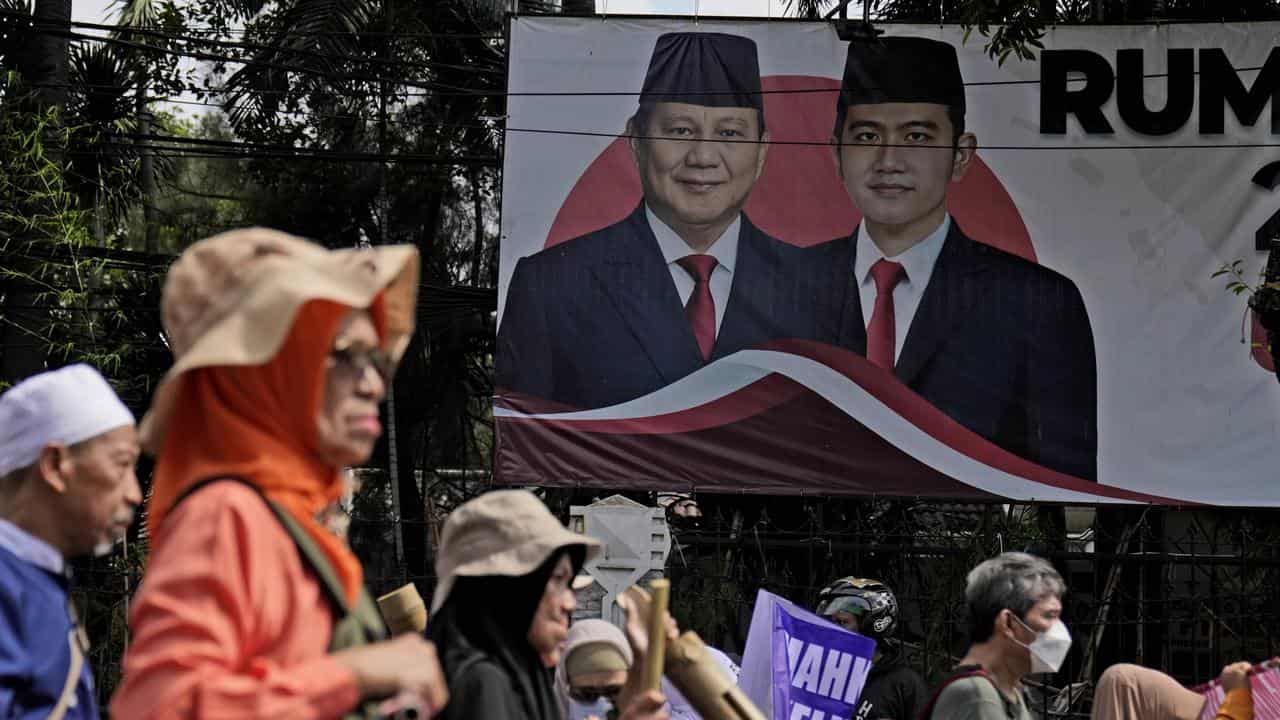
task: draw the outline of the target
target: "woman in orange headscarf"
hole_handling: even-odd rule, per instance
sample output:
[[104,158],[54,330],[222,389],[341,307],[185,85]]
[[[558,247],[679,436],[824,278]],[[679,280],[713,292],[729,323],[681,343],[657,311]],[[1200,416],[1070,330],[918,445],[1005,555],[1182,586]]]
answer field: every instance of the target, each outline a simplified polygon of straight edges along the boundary
[[193,245],[170,270],[162,301],[163,322],[177,362],[158,389],[141,431],[144,447],[158,456],[147,514],[152,556],[130,615],[132,640],[123,662],[124,677],[110,708],[119,718],[313,718],[372,717],[396,704],[413,704],[430,712],[442,708],[447,696],[432,646],[414,634],[390,641],[365,590],[360,564],[342,539],[330,533],[316,517],[342,493],[342,468],[366,461],[380,432],[378,407],[412,326],[419,263],[412,247],[386,247],[368,251],[328,251],[303,240],[269,230],[255,229],[222,234]]

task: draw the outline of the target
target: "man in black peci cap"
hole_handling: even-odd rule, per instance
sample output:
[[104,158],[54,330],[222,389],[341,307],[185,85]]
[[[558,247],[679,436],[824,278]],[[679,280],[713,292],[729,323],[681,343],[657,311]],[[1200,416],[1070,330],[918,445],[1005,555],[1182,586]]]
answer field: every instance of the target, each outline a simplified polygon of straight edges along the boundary
[[634,116],[626,124],[643,189],[643,202],[623,221],[521,259],[512,276],[499,335],[496,387],[579,408],[602,407],[641,397],[689,374],[717,358],[779,337],[814,337],[813,288],[818,278],[797,276],[792,270],[801,251],[763,233],[741,211],[763,168],[768,148],[756,45],[750,38],[716,33],[668,33],[658,37]]
[[962,178],[974,156],[977,138],[964,129],[965,94],[954,47],[926,38],[888,37],[850,45],[838,103],[832,143],[842,181],[864,218],[851,235],[814,248],[816,272],[829,273],[823,307],[840,315],[839,343],[887,369],[926,400],[970,430],[1013,453],[1054,470],[1086,479],[1096,479],[1096,364],[1091,326],[1075,283],[1050,269],[970,239],[946,210],[947,185]]

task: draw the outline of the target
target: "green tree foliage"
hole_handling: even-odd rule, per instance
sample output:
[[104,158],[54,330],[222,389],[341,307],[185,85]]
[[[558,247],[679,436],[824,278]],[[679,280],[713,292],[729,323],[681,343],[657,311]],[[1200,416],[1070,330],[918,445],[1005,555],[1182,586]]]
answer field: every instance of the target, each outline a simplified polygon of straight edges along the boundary
[[[960,23],[971,33],[976,28],[985,39],[984,49],[993,59],[1001,63],[1012,57],[1024,60],[1033,60],[1047,26],[1057,23],[1138,22],[1157,20],[1254,21],[1280,18],[1280,4],[1273,0],[898,0],[868,0],[864,3],[855,1],[848,4],[850,16],[857,16],[864,6],[872,21],[919,23]],[[787,9],[800,17],[817,18],[834,13],[841,3],[837,0],[788,0]]]
[[[179,154],[161,157],[163,169],[154,206],[158,218],[159,250],[167,254],[175,254],[196,241],[224,231],[258,223],[251,209],[261,203],[261,189],[249,177],[248,160],[240,158],[206,157]],[[237,139],[226,118],[221,112],[212,111],[188,119],[167,112],[156,115],[155,132],[167,136],[232,143]],[[123,228],[124,237],[136,239],[145,235],[145,220],[140,203],[132,205]]]
[[[332,247],[409,242],[422,251],[424,284],[418,330],[397,376],[395,391],[396,467],[408,576],[429,575],[424,491],[413,471],[489,466],[493,286],[496,281],[497,162],[504,89],[502,22],[496,3],[462,0],[438,3],[366,0],[341,3],[307,0],[275,4],[221,0],[199,0],[189,8],[226,61],[213,62],[198,94],[225,109],[230,136],[259,148],[298,148],[304,152],[253,153],[204,161],[194,167],[231,166],[252,192],[203,189],[206,194],[236,196],[227,206],[250,221],[310,237]],[[392,465],[389,439],[379,449],[373,464],[386,468]]]
[[[0,153],[7,161],[0,164],[0,283],[6,293],[19,286],[33,289],[32,306],[19,310],[41,309],[45,323],[20,328],[27,343],[37,348],[48,364],[53,366],[76,362],[91,362],[110,377],[135,410],[143,407],[163,360],[154,353],[161,346],[151,304],[159,269],[137,259],[131,259],[93,242],[91,213],[84,210],[64,164],[51,155],[46,141],[52,136],[61,145],[69,142],[66,138],[89,130],[59,122],[57,109],[36,112],[0,106]],[[12,316],[6,315],[2,321],[12,323]]]

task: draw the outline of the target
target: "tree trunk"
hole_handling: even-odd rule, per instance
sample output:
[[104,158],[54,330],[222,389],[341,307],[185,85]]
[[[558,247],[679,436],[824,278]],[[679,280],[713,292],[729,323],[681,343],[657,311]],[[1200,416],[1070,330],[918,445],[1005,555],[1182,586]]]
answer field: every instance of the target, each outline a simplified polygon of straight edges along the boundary
[[480,168],[472,167],[469,174],[470,189],[472,198],[474,222],[474,233],[473,246],[471,253],[470,271],[467,278],[467,283],[474,287],[481,287],[480,274],[481,267],[484,256],[484,231],[483,198],[480,182]]
[[[38,30],[17,65],[24,83],[33,90],[32,109],[40,113],[50,108],[64,108],[69,94],[69,37],[72,0],[36,0],[33,17]],[[3,290],[3,320],[0,324],[0,379],[14,383],[44,369],[45,347],[42,337],[48,325],[48,312],[37,307],[40,302],[36,285],[18,278],[9,280]],[[23,251],[41,238],[35,233],[28,233],[8,260],[19,274],[35,275],[40,267],[39,261]],[[45,138],[46,153],[51,161],[61,164],[62,155],[58,133],[51,133],[51,137]],[[31,213],[36,208],[26,208],[20,212]]]
[[68,97],[69,65],[69,38],[72,0],[36,0],[33,19],[38,28],[34,40],[28,44],[26,55],[20,61],[19,69],[27,83],[36,89],[37,101],[45,107],[53,106],[64,107]]
[[153,131],[153,116],[146,107],[144,99],[147,85],[143,84],[140,93],[138,116],[139,134],[147,138],[142,141],[142,150],[140,162],[140,172],[143,195],[143,212],[145,231],[145,248],[148,253],[159,253],[159,229],[157,213],[157,189],[155,180],[152,143],[149,138]]

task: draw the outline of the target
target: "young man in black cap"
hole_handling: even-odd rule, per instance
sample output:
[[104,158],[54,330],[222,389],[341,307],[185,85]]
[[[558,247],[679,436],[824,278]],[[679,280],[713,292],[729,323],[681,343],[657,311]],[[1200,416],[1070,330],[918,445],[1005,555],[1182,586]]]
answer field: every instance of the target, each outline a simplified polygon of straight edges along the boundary
[[578,408],[603,407],[640,397],[682,378],[716,358],[780,337],[812,338],[814,279],[793,272],[801,251],[761,232],[741,211],[764,165],[768,143],[756,46],[749,38],[715,33],[671,33],[658,37],[635,113],[626,130],[642,182],[644,200],[625,220],[520,260],[511,280],[498,342],[497,387]]
[[833,147],[844,186],[864,218],[851,235],[815,248],[817,272],[827,272],[832,293],[823,297],[840,316],[839,344],[886,368],[926,400],[970,430],[1013,453],[1054,470],[1085,479],[1096,479],[1096,362],[1090,323],[1079,292],[1072,281],[1049,269],[970,239],[946,210],[947,185],[962,178],[974,156],[977,138],[964,130],[965,96],[956,51],[946,43],[923,38],[887,37],[872,41],[851,43],[837,107]]

